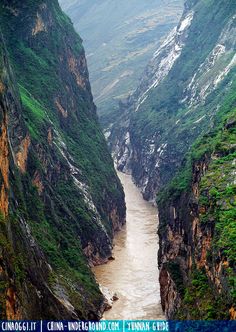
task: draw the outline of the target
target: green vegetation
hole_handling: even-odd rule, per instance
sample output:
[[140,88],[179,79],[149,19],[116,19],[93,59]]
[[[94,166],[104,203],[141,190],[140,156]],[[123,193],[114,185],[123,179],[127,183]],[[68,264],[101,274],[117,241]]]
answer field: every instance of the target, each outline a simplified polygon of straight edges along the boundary
[[24,115],[30,134],[33,139],[38,140],[40,139],[40,134],[38,130],[40,127],[40,132],[41,130],[42,132],[46,125],[46,112],[40,103],[31,96],[25,88],[21,86],[19,86],[19,88],[22,104],[25,111]]
[[183,295],[184,289],[184,284],[183,277],[182,275],[180,266],[178,262],[171,261],[165,264],[167,269],[171,276],[176,286],[177,290],[180,295]]
[[[3,215],[0,212],[0,247],[1,251],[5,251],[9,252],[9,256],[11,256],[12,250],[12,248],[7,238],[7,230],[6,221]],[[3,313],[2,319],[6,318],[5,314],[6,302],[5,300],[6,296],[7,289],[9,285],[9,284],[4,275],[3,273],[0,283],[0,307],[1,313]]]
[[[191,231],[192,217],[199,213],[201,233],[205,231],[211,234],[211,247],[207,254],[207,264],[210,270],[220,261],[222,265],[222,271],[219,277],[223,287],[222,294],[218,293],[214,283],[209,279],[205,270],[196,268],[196,259],[200,253],[199,247],[195,247],[194,239],[190,240],[193,252],[192,258],[194,267],[188,277],[188,285],[181,285],[182,272],[176,276],[177,270],[170,272],[182,300],[181,306],[175,314],[175,318],[184,319],[229,319],[229,310],[236,300],[235,295],[236,277],[235,273],[236,231],[235,222],[236,218],[235,209],[235,161],[236,153],[235,110],[236,90],[235,69],[233,69],[226,79],[222,81],[218,88],[208,96],[203,106],[198,106],[193,110],[185,110],[174,103],[173,109],[179,109],[174,114],[169,107],[165,113],[166,121],[170,123],[171,137],[165,140],[171,144],[175,141],[175,147],[179,154],[186,157],[173,178],[163,190],[158,194],[157,201],[161,213],[159,233],[165,238],[166,230],[170,218],[168,210],[169,206],[175,206],[179,222],[186,223],[182,227],[186,230]],[[206,2],[206,7],[199,1],[198,10],[190,30],[188,40],[181,56],[175,66],[172,73],[164,83],[176,96],[181,85],[185,85],[187,81],[202,60],[205,59],[215,42],[220,30],[231,15],[235,11],[231,4],[219,8],[220,2],[216,4],[211,1]],[[210,28],[203,23],[211,21],[210,15],[214,15],[216,30],[203,31]],[[192,187],[193,181],[199,181],[199,198],[192,194]],[[197,128],[195,120],[205,116],[200,123],[201,128]],[[187,143],[186,147],[191,147],[186,150],[181,143],[184,136]],[[175,86],[175,78],[177,70],[180,83]],[[177,119],[181,121],[179,126],[171,126]],[[192,48],[196,51],[194,57],[189,56]],[[159,121],[162,125],[163,110],[159,115]],[[201,167],[205,168],[202,174],[197,172]],[[202,30],[196,36],[197,27]],[[180,70],[180,66],[184,58],[185,62]],[[204,46],[196,48],[197,43]],[[213,10],[206,9],[211,5]],[[172,77],[171,87],[169,81]],[[189,241],[190,237],[183,241]],[[144,120],[146,115],[142,115]],[[172,264],[176,263],[175,259]],[[178,96],[176,100],[180,100]]]
[[[26,194],[25,199],[27,206],[27,212],[32,231],[36,239],[40,244],[50,263],[54,269],[59,274],[71,279],[71,283],[79,283],[79,285],[88,291],[95,299],[100,297],[98,292],[86,260],[82,252],[81,244],[75,234],[79,235],[78,227],[80,227],[81,220],[84,224],[84,231],[86,231],[86,225],[88,228],[91,217],[86,219],[82,213],[79,221],[69,221],[65,218],[63,221],[63,213],[59,220],[52,219],[59,216],[59,210],[63,204],[67,204],[67,200],[63,203],[64,196],[58,197],[57,206],[45,215],[45,208],[38,196],[37,188],[32,187]],[[85,204],[77,198],[77,209],[79,209],[79,204]],[[25,177],[25,185],[30,182],[30,178]],[[84,303],[80,301],[80,306],[83,307]],[[80,209],[84,213],[85,207],[83,205],[84,210]]]
[[[4,217],[0,213],[0,240],[1,262],[1,270],[0,293],[0,309],[2,319],[6,319],[5,312],[6,314],[6,294],[8,289],[13,286],[12,279],[10,279],[8,274],[11,274],[11,278],[14,278],[15,283],[16,287],[20,287],[24,281],[26,276],[25,267],[25,263],[24,259],[25,259],[23,252],[19,252],[15,251],[14,245],[9,238],[9,226],[11,223],[11,217]],[[10,265],[12,267],[12,271],[8,270]],[[1,261],[5,258],[5,264]]]
[[215,255],[220,255],[225,261],[225,271],[227,278],[231,296],[234,304],[236,300],[235,286],[236,288],[236,276],[234,268],[236,263],[236,227],[235,223],[236,219],[236,176],[235,172],[236,166],[235,161],[236,163],[236,122],[235,109],[228,118],[225,129],[219,132],[215,139],[216,144],[213,156],[206,173],[201,179],[200,188],[200,208],[202,212],[200,215],[201,222],[205,224],[210,223],[215,223],[215,228],[214,237],[212,243],[212,249]]
[[190,279],[189,286],[185,287],[183,299],[182,303],[180,308],[174,316],[178,319],[183,319],[200,320],[198,319],[204,320],[221,319],[219,320],[228,319],[228,313],[225,309],[229,304],[225,298],[217,296],[212,290],[211,286],[206,275],[206,271],[197,269],[194,269],[190,275]]
[[[130,122],[128,129],[130,134],[132,150],[138,152],[138,157],[132,160],[133,175],[138,183],[142,175],[146,171],[139,161],[148,154],[149,142],[154,141],[157,147],[166,146],[161,156],[158,170],[154,171],[157,152],[148,158],[147,164],[149,177],[155,177],[157,172],[159,190],[165,188],[181,167],[181,174],[179,174],[179,180],[175,179],[174,190],[179,187],[179,192],[187,188],[191,177],[191,166],[192,159],[197,159],[207,151],[202,143],[201,150],[196,144],[196,148],[190,149],[197,139],[208,133],[210,127],[214,128],[216,123],[220,123],[218,116],[218,106],[229,110],[234,107],[235,89],[235,77],[236,69],[232,68],[229,74],[215,87],[211,86],[213,78],[218,76],[232,59],[234,52],[234,45],[231,41],[230,35],[227,45],[229,51],[221,57],[211,66],[203,72],[201,64],[207,67],[208,57],[216,46],[223,30],[232,17],[235,10],[235,4],[224,4],[222,0],[215,3],[211,1],[197,1],[193,9],[194,15],[191,26],[184,37],[184,46],[181,54],[174,64],[167,76],[154,88],[150,90],[145,100],[140,106],[137,112],[133,111],[134,105],[129,106],[123,105],[120,109],[122,114],[114,127],[111,137],[111,146],[114,135],[120,137],[119,132],[123,132],[129,118]],[[133,96],[136,101],[145,91],[145,87],[140,87],[140,92],[138,96]],[[210,85],[209,92],[204,99],[201,92]],[[183,162],[189,165],[184,176],[182,169]],[[188,90],[193,77],[195,78],[193,91]],[[154,64],[153,73],[153,79],[155,79],[155,66]],[[192,96],[194,101],[191,106],[190,102]],[[147,80],[147,85],[152,83]],[[208,27],[212,25],[214,29]]]
[[[223,295],[219,295],[212,284],[208,279],[205,271],[196,268],[190,273],[188,286],[184,287],[181,273],[176,266],[176,261],[171,263],[172,268],[168,268],[175,283],[179,294],[182,296],[182,303],[180,308],[175,315],[178,319],[216,319],[228,319],[228,309],[236,302],[236,295],[235,291],[236,281],[235,267],[236,261],[236,227],[235,223],[236,217],[236,187],[235,183],[236,137],[236,113],[234,108],[232,111],[232,103],[226,102],[234,100],[231,93],[229,94],[222,105],[217,116],[215,128],[205,135],[194,144],[188,154],[186,163],[169,185],[167,189],[158,195],[157,202],[160,209],[163,209],[164,205],[169,206],[171,201],[176,203],[183,197],[191,197],[192,171],[194,165],[199,165],[202,161],[207,165],[207,169],[200,179],[200,193],[198,203],[199,217],[203,227],[214,227],[214,232],[210,250],[207,257],[207,264],[211,266],[215,265],[217,260],[223,261],[224,286]],[[164,234],[167,221],[162,219],[159,231]],[[181,218],[184,218],[183,212],[179,211]]]
[[[229,130],[223,130],[222,125],[224,125],[228,120],[233,119],[235,111],[235,103],[236,95],[235,91],[236,87],[236,80],[231,81],[231,85],[226,94],[222,90],[220,95],[221,97],[221,102],[218,96],[211,106],[214,107],[218,102],[218,111],[214,118],[212,125],[213,129],[203,131],[195,141],[189,151],[185,154],[185,158],[182,163],[183,165],[180,170],[173,179],[166,187],[165,190],[160,191],[157,198],[159,204],[168,197],[172,197],[173,200],[181,195],[183,191],[189,191],[192,178],[192,168],[195,162],[197,162],[201,160],[210,158],[211,154],[219,152],[220,155],[226,155],[229,153],[234,152],[234,140],[235,138],[233,129]],[[206,114],[208,114],[209,105],[207,105]],[[178,149],[182,147],[182,144],[175,147]],[[235,73],[233,72],[230,78],[232,78]],[[225,158],[232,158],[232,157],[229,156]],[[177,144],[181,144],[177,140]]]
[[[65,14],[61,12],[55,1],[51,1],[50,6],[56,21],[53,24],[51,35],[46,34],[43,32],[37,36],[37,45],[33,43],[29,45],[28,41],[20,36],[19,18],[12,15],[5,8],[3,11],[4,15],[3,26],[6,35],[10,35],[7,39],[8,47],[19,85],[21,97],[24,109],[24,116],[31,135],[36,141],[46,141],[45,131],[52,125],[49,121],[53,122],[53,126],[59,133],[68,147],[69,151],[83,174],[84,179],[88,184],[91,189],[92,196],[97,206],[101,207],[100,212],[103,218],[107,218],[106,213],[102,207],[109,196],[122,200],[121,188],[114,176],[114,171],[111,158],[107,150],[105,140],[101,132],[98,128],[94,107],[91,102],[91,97],[88,91],[81,90],[75,97],[73,107],[65,86],[70,86],[72,95],[74,87],[71,83],[65,68],[65,64],[60,64],[59,57],[64,58],[63,61],[69,61],[69,56],[62,33],[67,37],[67,43],[71,44],[72,52],[78,57],[83,54],[83,50],[81,40],[78,35],[74,32],[73,27],[69,19],[65,19]],[[70,110],[70,116],[68,120],[63,122],[55,105],[55,98],[59,95],[63,102],[63,107]],[[101,195],[101,188],[105,188],[106,193],[106,197]],[[11,26],[17,26],[16,30],[19,34],[11,31]],[[62,74],[58,76],[58,72],[63,70]],[[108,225],[110,220],[105,220]],[[114,181],[109,180],[114,177]]]
[[[26,250],[29,245],[22,237],[19,221],[24,220],[48,263],[52,268],[51,274],[43,276],[43,284],[49,284],[56,293],[58,288],[62,288],[70,301],[82,318],[88,318],[92,312],[95,316],[102,301],[102,295],[82,250],[90,243],[94,246],[94,255],[98,253],[104,258],[110,255],[110,243],[113,231],[110,215],[113,208],[118,208],[118,217],[124,218],[124,199],[121,185],[115,173],[111,157],[107,149],[105,140],[99,127],[88,80],[88,75],[81,38],[75,33],[71,21],[61,10],[56,0],[48,1],[33,1],[27,0],[23,5],[21,1],[10,2],[6,0],[0,3],[0,23],[14,76],[14,91],[20,96],[21,105],[17,105],[19,116],[12,125],[18,126],[17,132],[12,144],[14,149],[18,149],[22,139],[29,131],[31,145],[27,151],[27,163],[26,172],[22,174],[12,166],[11,181],[11,226],[16,236],[8,242],[15,242],[13,253],[18,251],[22,257],[17,256],[12,264],[15,275],[14,280],[20,293],[21,288],[20,283],[26,274],[25,281],[30,289],[28,271],[35,268],[35,273],[40,270],[38,266],[30,266],[32,251]],[[71,176],[71,167],[76,168],[76,176],[85,187],[95,206],[101,219],[96,220],[95,213],[86,200],[82,191]],[[1,235],[0,240],[2,247],[9,236]],[[24,293],[20,298],[24,299]]]

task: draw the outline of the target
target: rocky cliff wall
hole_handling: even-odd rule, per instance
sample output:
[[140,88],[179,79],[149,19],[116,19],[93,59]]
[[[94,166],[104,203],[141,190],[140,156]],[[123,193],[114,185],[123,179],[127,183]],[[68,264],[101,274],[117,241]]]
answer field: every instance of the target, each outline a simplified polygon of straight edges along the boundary
[[[160,196],[159,202],[160,220],[159,235],[161,240],[159,254],[160,278],[162,305],[168,318],[196,319],[235,319],[235,239],[235,144],[231,144],[235,141],[235,111],[232,111],[224,122],[224,127],[212,132],[204,137],[199,143],[194,146],[190,163],[185,165],[185,180],[181,172],[174,180],[167,191]],[[200,150],[197,156],[193,154]],[[182,186],[184,179],[186,186]],[[186,175],[189,171],[189,179]]]
[[105,140],[99,127],[90,87],[85,55],[80,37],[76,34],[70,21],[61,10],[57,1],[0,1],[1,51],[0,73],[1,113],[0,155],[1,185],[0,207],[1,211],[1,317],[14,319],[98,319],[103,309],[103,297],[88,266],[105,262],[111,254],[113,234],[125,223],[125,207],[123,190],[113,167],[113,163],[106,146]]

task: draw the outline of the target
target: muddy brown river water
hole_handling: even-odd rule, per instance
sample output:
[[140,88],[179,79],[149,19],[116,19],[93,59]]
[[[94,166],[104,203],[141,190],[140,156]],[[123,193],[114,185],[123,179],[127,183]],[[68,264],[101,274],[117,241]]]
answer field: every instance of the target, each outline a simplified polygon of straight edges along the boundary
[[120,173],[118,174],[123,185],[126,197],[127,213],[127,224],[116,236],[114,242],[113,256],[115,257],[115,261],[110,261],[104,265],[98,266],[93,269],[98,282],[104,287],[108,288],[113,293],[117,293],[119,300],[114,303],[112,308],[104,313],[103,319],[164,319],[160,301],[160,292],[158,279],[157,256],[158,247],[157,226],[157,210],[151,203],[144,201],[139,191],[133,183],[130,176]]

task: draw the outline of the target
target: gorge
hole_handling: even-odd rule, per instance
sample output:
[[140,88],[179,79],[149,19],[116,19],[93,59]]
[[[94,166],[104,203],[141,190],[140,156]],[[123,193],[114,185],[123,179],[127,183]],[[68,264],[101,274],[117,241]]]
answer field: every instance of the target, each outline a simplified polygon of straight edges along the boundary
[[[142,1],[133,0],[126,4],[131,10],[114,10],[115,1],[60,0],[63,6],[70,13],[77,13],[78,7],[86,31],[91,32],[87,19],[90,14],[99,25],[105,8],[112,8],[118,40],[128,28],[128,42],[122,51],[124,56],[129,45],[142,51],[146,42],[154,52],[151,59],[143,57],[137,63],[145,70],[138,76],[124,75],[125,86],[121,84],[113,100],[111,90],[117,86],[113,81],[117,73],[113,72],[105,86],[112,87],[101,101],[99,114],[105,137],[101,129],[92,95],[86,57],[81,38],[74,30],[72,22],[61,9],[57,0],[18,1],[0,0],[0,254],[0,319],[41,319],[100,320],[107,305],[101,285],[116,293],[119,299],[111,310],[104,313],[104,319],[163,319],[163,313],[167,319],[216,319],[221,320],[236,319],[236,58],[236,5],[235,1],[186,0],[181,18],[183,1],[171,1],[173,12],[166,14],[170,8],[166,1],[150,1],[150,7]],[[110,70],[111,63],[121,71],[118,59],[102,65]],[[129,16],[123,25],[120,18],[125,13]],[[102,23],[105,33],[110,20]],[[102,42],[99,36],[99,40],[89,41],[90,45]],[[92,79],[92,85],[98,79],[99,71]],[[112,157],[119,172],[119,178],[114,168]],[[164,24],[159,24],[162,9]],[[96,38],[96,23],[91,37]],[[150,204],[157,205],[159,213],[159,226],[156,208]],[[102,43],[94,48],[104,51]],[[107,92],[100,80],[99,87]],[[124,189],[126,194],[127,208],[126,212]],[[155,3],[160,11],[154,11]],[[159,278],[158,282],[157,260],[159,267]]]

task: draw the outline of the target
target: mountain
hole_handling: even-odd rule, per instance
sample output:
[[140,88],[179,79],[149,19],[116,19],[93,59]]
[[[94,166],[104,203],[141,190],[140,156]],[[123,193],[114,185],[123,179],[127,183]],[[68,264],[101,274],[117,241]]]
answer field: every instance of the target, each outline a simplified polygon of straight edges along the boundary
[[172,0],[168,1],[152,0],[147,1],[137,0],[122,0],[118,1],[114,0],[60,0],[62,7],[70,17],[83,38],[88,60],[88,64],[93,93],[102,125],[106,126],[117,112],[118,101],[126,97],[134,90],[145,67],[147,62],[159,44],[161,39],[177,24],[183,9],[183,0]]
[[74,30],[71,21],[61,10],[56,0],[18,1],[0,0],[0,7],[0,148],[0,185],[1,189],[0,202],[0,225],[1,229],[0,244],[0,311],[1,319],[98,319],[104,307],[104,299],[90,269],[89,265],[105,262],[111,255],[113,234],[125,221],[125,207],[123,190],[115,172],[112,161],[99,125],[91,92],[85,55],[81,39]]
[[183,16],[178,25],[169,35],[161,46],[157,49],[143,74],[138,87],[135,92],[120,104],[119,115],[113,123],[107,128],[105,133],[118,168],[132,175],[135,182],[142,192],[145,199],[156,201],[156,193],[160,220],[159,232],[160,240],[159,262],[162,304],[168,318],[207,319],[222,319],[235,318],[235,184],[235,115],[236,97],[235,93],[236,75],[236,36],[235,32],[236,16],[236,3],[221,1],[186,0]]

